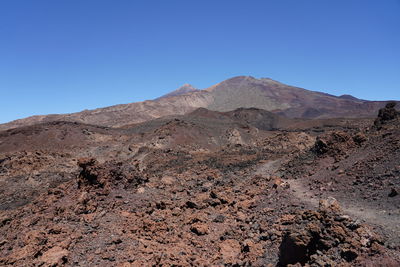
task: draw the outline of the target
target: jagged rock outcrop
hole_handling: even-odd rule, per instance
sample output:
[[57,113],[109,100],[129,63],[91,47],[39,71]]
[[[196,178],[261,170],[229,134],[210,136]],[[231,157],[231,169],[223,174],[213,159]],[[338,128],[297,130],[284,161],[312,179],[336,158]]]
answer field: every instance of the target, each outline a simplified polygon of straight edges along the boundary
[[102,164],[99,163],[96,159],[92,158],[80,158],[77,163],[81,169],[80,173],[78,177],[78,188],[84,187],[89,189],[92,187],[104,188],[108,190],[113,186],[119,184],[123,184],[125,188],[129,186],[132,187],[137,186],[142,183],[146,181],[147,179],[140,175],[137,169],[133,166],[127,165],[120,162],[112,161],[108,161]]
[[379,110],[378,116],[376,120],[374,122],[375,126],[379,126],[378,127],[388,122],[397,118],[398,118],[400,113],[395,109],[396,103],[394,102],[390,102],[383,108]]
[[[379,255],[383,249],[381,237],[375,234],[367,227],[352,219],[348,216],[342,214],[340,207],[335,199],[331,198],[326,200],[322,200],[318,211],[313,211],[309,210],[300,212],[290,221],[285,221],[288,226],[283,235],[279,256],[279,264],[283,266],[300,263],[302,265],[309,264],[312,266],[334,266],[339,264],[350,263],[357,266],[357,261],[362,262],[365,256]],[[378,257],[375,259],[378,264]],[[332,260],[334,254],[335,260]]]

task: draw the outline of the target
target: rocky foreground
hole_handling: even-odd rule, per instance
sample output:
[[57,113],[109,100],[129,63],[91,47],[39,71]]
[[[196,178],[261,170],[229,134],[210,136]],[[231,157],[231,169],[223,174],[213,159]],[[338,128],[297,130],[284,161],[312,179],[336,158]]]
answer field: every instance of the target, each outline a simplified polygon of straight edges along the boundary
[[[0,265],[5,266],[289,266],[400,266],[400,232],[398,227],[400,204],[400,119],[393,105],[388,105],[374,122],[370,120],[317,122],[313,121],[302,122],[296,127],[264,130],[252,123],[224,121],[223,131],[219,127],[220,114],[214,114],[215,123],[207,128],[197,118],[183,118],[120,130],[70,124],[62,124],[53,129],[51,125],[35,128],[2,133],[3,149],[0,159],[1,204],[0,219]],[[13,138],[25,138],[29,133],[30,143],[11,145]],[[42,136],[56,136],[62,147],[55,147]]]

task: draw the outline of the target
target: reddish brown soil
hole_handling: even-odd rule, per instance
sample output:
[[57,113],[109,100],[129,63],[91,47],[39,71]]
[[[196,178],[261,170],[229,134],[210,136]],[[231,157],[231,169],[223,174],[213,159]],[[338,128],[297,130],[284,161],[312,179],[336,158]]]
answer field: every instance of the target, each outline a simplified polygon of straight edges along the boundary
[[260,128],[265,127],[252,112],[225,118],[203,111],[200,114],[159,120],[121,129],[111,129],[87,125],[66,123],[38,125],[0,133],[0,202],[0,265],[9,266],[278,266],[290,264],[318,266],[398,266],[400,262],[399,235],[397,223],[399,216],[399,155],[400,123],[397,117],[382,121],[364,120],[299,121],[297,125],[268,132]]

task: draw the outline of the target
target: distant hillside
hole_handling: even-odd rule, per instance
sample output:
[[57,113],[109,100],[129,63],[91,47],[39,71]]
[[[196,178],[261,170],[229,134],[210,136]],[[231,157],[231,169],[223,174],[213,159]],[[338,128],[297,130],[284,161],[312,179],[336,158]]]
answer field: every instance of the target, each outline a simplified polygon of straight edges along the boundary
[[367,117],[374,117],[379,109],[385,105],[387,101],[365,101],[346,95],[340,97],[291,86],[266,78],[257,79],[249,76],[238,76],[222,82],[203,90],[199,90],[187,84],[172,92],[157,99],[135,103],[125,104],[68,114],[56,115],[34,116],[0,125],[0,130],[2,130],[44,122],[59,121],[71,121],[104,126],[117,127],[149,120],[165,116],[184,114],[201,107],[216,111],[230,111],[239,108],[259,108],[292,118],[325,118],[344,117],[348,118]]

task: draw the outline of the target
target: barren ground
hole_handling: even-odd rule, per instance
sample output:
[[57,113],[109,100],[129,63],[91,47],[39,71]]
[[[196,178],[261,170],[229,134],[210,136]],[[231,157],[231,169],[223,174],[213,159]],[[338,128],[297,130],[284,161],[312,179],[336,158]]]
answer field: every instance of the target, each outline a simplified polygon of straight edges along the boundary
[[280,129],[266,129],[269,124],[261,123],[258,115],[267,116],[266,112],[250,109],[224,115],[203,110],[187,116],[170,117],[120,129],[65,122],[50,123],[0,132],[0,265],[7,266],[284,266],[291,264],[317,266],[400,266],[399,220],[400,216],[400,164],[400,121],[397,117],[374,124],[373,119],[300,121],[280,124],[271,119]]

